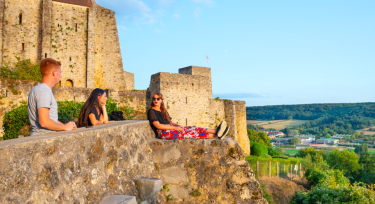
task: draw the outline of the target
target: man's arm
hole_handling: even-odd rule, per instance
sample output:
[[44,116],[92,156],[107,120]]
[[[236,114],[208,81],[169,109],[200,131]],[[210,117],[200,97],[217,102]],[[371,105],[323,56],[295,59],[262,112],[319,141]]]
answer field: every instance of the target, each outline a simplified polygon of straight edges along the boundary
[[38,110],[39,124],[44,128],[51,130],[61,130],[66,131],[73,130],[75,125],[75,123],[74,122],[70,122],[66,124],[65,125],[60,122],[57,123],[50,119],[49,116],[49,108],[38,108]]

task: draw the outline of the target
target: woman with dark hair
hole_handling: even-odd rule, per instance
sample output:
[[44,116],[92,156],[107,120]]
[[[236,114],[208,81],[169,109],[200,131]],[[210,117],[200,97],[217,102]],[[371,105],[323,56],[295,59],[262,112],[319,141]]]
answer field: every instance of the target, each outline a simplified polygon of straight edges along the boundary
[[101,89],[97,88],[93,90],[88,99],[83,106],[80,112],[78,122],[78,127],[84,127],[103,124],[107,124],[108,122],[108,115],[106,109],[106,103],[107,99],[106,92]]
[[155,133],[155,137],[168,140],[187,139],[191,139],[189,138],[198,139],[223,138],[227,134],[229,130],[229,126],[227,127],[226,121],[221,122],[217,129],[199,128],[201,127],[191,126],[183,127],[179,125],[172,122],[172,119],[169,115],[164,105],[162,95],[161,93],[154,93],[152,98],[147,115],[151,127]]

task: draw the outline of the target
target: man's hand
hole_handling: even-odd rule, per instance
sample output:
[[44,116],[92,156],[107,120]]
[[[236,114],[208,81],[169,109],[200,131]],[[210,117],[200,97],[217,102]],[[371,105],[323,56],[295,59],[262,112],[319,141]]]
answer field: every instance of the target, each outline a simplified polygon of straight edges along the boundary
[[69,131],[77,128],[75,123],[73,122],[69,122],[64,125],[65,126],[64,130],[67,131]]

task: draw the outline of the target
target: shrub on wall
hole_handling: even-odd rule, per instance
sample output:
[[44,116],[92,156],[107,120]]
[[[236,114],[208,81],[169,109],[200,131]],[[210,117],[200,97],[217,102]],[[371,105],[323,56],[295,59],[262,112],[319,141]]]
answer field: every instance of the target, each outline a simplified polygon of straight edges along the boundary
[[0,67],[0,77],[15,80],[25,80],[42,81],[42,77],[40,71],[40,63],[34,64],[33,65],[29,59],[28,60],[24,60],[20,61],[20,60],[13,66],[15,67],[11,67],[7,64],[3,65],[5,66]]
[[28,117],[27,105],[21,105],[21,106],[8,112],[4,115],[3,124],[4,133],[3,138],[4,140],[16,138],[21,134],[21,129],[25,126],[30,125]]

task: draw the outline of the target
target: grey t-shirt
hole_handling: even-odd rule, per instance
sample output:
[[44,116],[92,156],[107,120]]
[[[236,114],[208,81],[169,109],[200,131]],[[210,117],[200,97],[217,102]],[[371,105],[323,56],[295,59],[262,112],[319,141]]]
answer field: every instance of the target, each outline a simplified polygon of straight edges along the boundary
[[58,121],[58,106],[54,96],[50,87],[43,83],[40,83],[37,85],[30,91],[28,99],[28,115],[30,123],[32,127],[32,129],[30,133],[30,136],[55,132],[44,128],[39,124],[38,109],[39,108],[49,108],[49,118],[57,123]]

